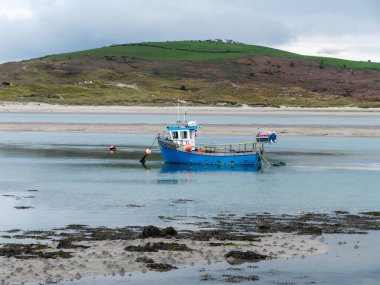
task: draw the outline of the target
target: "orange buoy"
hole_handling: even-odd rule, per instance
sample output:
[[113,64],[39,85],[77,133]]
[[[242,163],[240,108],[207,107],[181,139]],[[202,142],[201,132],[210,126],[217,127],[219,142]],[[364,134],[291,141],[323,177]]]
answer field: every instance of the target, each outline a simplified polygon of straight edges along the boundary
[[192,150],[192,146],[189,144],[187,144],[184,146],[184,150],[188,152],[191,152]]
[[145,152],[147,156],[151,154],[151,149],[147,148],[149,149],[145,149],[147,150]]

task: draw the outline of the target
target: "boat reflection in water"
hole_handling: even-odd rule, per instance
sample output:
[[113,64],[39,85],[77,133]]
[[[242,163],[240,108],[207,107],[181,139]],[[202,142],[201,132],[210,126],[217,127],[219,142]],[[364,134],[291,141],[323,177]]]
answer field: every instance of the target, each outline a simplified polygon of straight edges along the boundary
[[224,171],[229,171],[229,172],[233,171],[242,172],[257,172],[261,170],[261,165],[207,165],[185,164],[174,164],[164,163],[161,170],[161,173],[165,173],[186,172],[201,172]]

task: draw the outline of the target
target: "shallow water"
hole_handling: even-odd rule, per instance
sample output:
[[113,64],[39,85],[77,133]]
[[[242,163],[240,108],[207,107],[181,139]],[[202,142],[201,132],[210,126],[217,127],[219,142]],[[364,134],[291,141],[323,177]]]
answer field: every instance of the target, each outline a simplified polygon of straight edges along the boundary
[[[15,132],[2,132],[0,140],[0,209],[0,229],[48,229],[74,223],[109,226],[166,224],[159,216],[176,216],[178,220],[169,223],[178,227],[188,228],[187,222],[195,220],[194,216],[212,217],[225,210],[240,215],[253,212],[294,213],[303,211],[328,212],[339,210],[354,212],[379,210],[380,192],[376,190],[380,182],[380,138],[297,137],[281,137],[278,143],[266,147],[266,158],[270,161],[284,161],[288,165],[284,167],[270,167],[260,171],[252,167],[227,167],[217,168],[164,166],[156,147],[148,161],[146,170],[138,162],[146,147],[151,144],[153,137],[149,135],[142,135]],[[107,153],[110,144],[116,145],[119,150],[114,154]],[[234,137],[232,141],[248,141],[249,137]],[[218,136],[218,140],[224,142],[231,141],[230,137]],[[211,142],[217,140],[202,135],[203,142]],[[29,209],[15,209],[19,206],[34,207]],[[35,188],[38,192],[28,192]]]
[[[253,212],[294,213],[305,211],[328,212],[338,210],[354,212],[379,210],[380,196],[378,189],[380,182],[380,138],[324,137],[280,137],[278,143],[269,145],[266,149],[266,158],[270,161],[283,161],[288,164],[283,167],[268,167],[260,171],[253,167],[204,167],[163,165],[156,146],[153,155],[148,159],[146,170],[137,162],[154,139],[152,135],[15,132],[0,132],[0,231],[18,228],[25,230],[49,229],[74,223],[115,227],[119,226],[152,224],[190,228],[196,226],[188,223],[199,221],[199,216],[210,217],[228,211],[240,215]],[[77,281],[62,283],[76,285],[99,284],[154,284],[159,278],[167,284],[218,284],[223,282],[223,274],[242,275],[257,274],[261,279],[254,284],[354,284],[377,285],[380,278],[380,252],[377,244],[380,234],[375,232],[367,235],[324,235],[330,246],[330,253],[305,258],[281,259],[257,263],[253,269],[246,264],[238,266],[242,271],[227,270],[231,266],[224,262],[210,265],[198,265],[165,273],[134,273],[130,276],[85,278]],[[235,142],[251,140],[251,137],[199,136],[205,142]],[[218,281],[199,281],[202,274],[212,274]],[[115,154],[108,154],[109,145],[115,145],[119,148]],[[176,220],[168,222],[158,217],[176,217]],[[17,205],[33,207],[28,209],[16,209]],[[338,245],[338,241],[346,241],[345,245]],[[0,242],[9,242],[9,239],[3,238]]]

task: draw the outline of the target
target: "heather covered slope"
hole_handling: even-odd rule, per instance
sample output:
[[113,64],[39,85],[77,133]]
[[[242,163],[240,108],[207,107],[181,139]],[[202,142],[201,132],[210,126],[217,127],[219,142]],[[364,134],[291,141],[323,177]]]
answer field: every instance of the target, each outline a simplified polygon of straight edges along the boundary
[[310,107],[343,106],[380,107],[380,63],[349,61],[331,58],[309,57],[269,48],[235,43],[226,43],[207,41],[183,41],[177,42],[145,43],[113,46],[71,53],[47,56],[42,58],[19,62],[13,62],[0,65],[0,82],[11,82],[12,86],[0,87],[0,101],[35,102],[42,102],[54,104],[87,105],[174,105],[178,99],[192,105],[215,105],[238,106],[245,104],[252,106],[297,106]]

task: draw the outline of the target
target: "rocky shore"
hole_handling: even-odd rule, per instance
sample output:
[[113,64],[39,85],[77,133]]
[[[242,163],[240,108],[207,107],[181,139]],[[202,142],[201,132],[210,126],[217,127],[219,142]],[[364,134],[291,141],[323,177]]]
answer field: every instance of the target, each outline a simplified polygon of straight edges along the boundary
[[[369,212],[356,214],[340,211],[328,214],[310,213],[294,215],[249,214],[238,217],[230,213],[223,213],[199,225],[199,230],[193,231],[184,230],[178,231],[172,227],[160,228],[154,226],[113,228],[99,227],[91,227],[84,225],[72,225],[47,231],[23,231],[16,229],[5,231],[2,238],[12,240],[35,240],[33,244],[17,243],[4,243],[0,249],[0,282],[5,285],[25,282],[36,282],[49,283],[67,280],[78,280],[84,277],[109,276],[121,276],[133,274],[137,272],[158,271],[163,272],[201,264],[205,266],[218,262],[227,262],[232,266],[243,263],[281,258],[304,257],[317,254],[328,253],[330,247],[325,241],[324,234],[365,234],[368,230],[380,230],[380,212]],[[259,275],[235,276],[226,276],[225,282],[253,281],[259,279]],[[202,274],[200,280],[208,280],[213,277]]]

